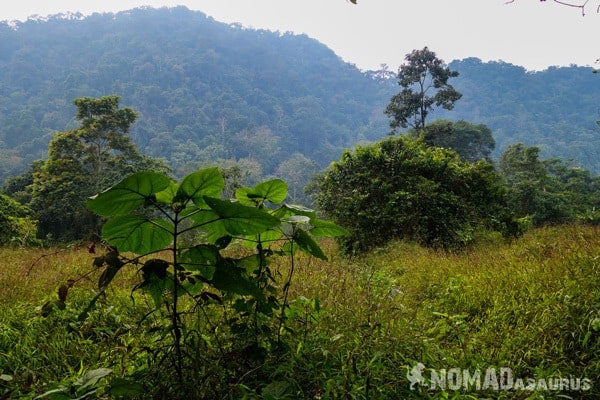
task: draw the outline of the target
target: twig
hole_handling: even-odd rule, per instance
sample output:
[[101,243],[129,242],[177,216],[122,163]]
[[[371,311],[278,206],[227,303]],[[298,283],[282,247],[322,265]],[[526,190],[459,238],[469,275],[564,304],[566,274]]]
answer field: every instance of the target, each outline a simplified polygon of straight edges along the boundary
[[[553,2],[564,6],[581,9],[582,16],[585,16],[585,8],[589,0],[587,0],[582,4],[575,4],[567,2],[560,0],[552,0]],[[506,4],[510,4],[515,2],[517,0],[508,0],[504,3]],[[597,9],[597,13],[600,13],[600,4]],[[544,2],[548,0],[540,0],[540,2]]]

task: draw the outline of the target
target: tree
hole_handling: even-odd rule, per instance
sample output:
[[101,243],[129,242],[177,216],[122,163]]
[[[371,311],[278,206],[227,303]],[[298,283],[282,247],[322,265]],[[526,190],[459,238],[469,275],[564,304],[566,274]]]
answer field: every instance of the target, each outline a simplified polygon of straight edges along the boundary
[[76,99],[73,104],[77,107],[76,117],[82,125],[74,130],[57,133],[49,144],[48,158],[33,175],[31,206],[39,223],[39,233],[45,237],[49,235],[58,240],[77,240],[97,229],[99,220],[85,208],[86,198],[118,181],[123,176],[142,169],[152,169],[165,170],[166,166],[162,162],[146,157],[139,153],[127,134],[131,125],[137,118],[136,114],[131,108],[119,108],[119,96],[106,96],[98,99],[85,97]]
[[575,221],[579,216],[596,210],[599,205],[598,196],[600,189],[600,178],[591,176],[589,171],[570,165],[566,162],[556,158],[544,160],[539,159],[540,148],[536,146],[526,146],[521,143],[510,145],[500,158],[500,171],[507,183],[510,203],[517,217],[530,217],[534,225],[569,222]]
[[392,118],[390,125],[394,133],[399,127],[406,128],[410,126],[419,131],[425,127],[426,118],[430,111],[434,109],[434,105],[450,110],[454,107],[454,103],[463,96],[452,87],[448,82],[450,78],[458,76],[458,72],[450,70],[441,59],[437,58],[435,53],[426,47],[421,50],[414,50],[405,57],[406,63],[400,66],[398,74],[398,80],[402,90],[392,97],[391,101],[385,110],[385,114]]
[[32,211],[27,207],[22,205],[13,199],[6,195],[0,193],[0,244],[4,245],[16,242],[21,245],[27,245],[38,244],[35,238],[36,226],[36,221],[32,219]]
[[424,245],[449,249],[461,247],[472,241],[478,228],[489,228],[509,233],[515,233],[511,216],[506,204],[506,190],[501,179],[490,163],[483,161],[472,163],[461,161],[453,150],[427,146],[421,138],[403,135],[396,138],[389,138],[368,146],[357,147],[354,151],[346,151],[338,162],[333,163],[318,182],[319,192],[317,196],[318,207],[337,224],[349,230],[351,234],[343,239],[343,245],[348,252],[368,250],[397,238],[414,240]]
[[501,156],[499,163],[500,171],[507,183],[509,191],[509,203],[518,217],[531,217],[533,224],[538,225],[550,222],[563,222],[569,218],[568,206],[563,195],[554,187],[551,176],[547,173],[545,163],[539,159],[540,148],[536,146],[526,146],[521,143],[511,145]]
[[308,199],[305,195],[305,187],[310,182],[311,178],[314,174],[318,173],[320,169],[317,163],[300,153],[293,153],[290,157],[279,164],[276,170],[276,175],[288,183],[289,201],[298,204],[307,204]]
[[2,192],[13,199],[24,205],[30,204],[31,200],[31,192],[35,174],[41,169],[44,164],[44,160],[37,160],[32,162],[27,169],[19,175],[7,179],[3,188]]
[[[422,133],[424,141],[431,146],[450,148],[456,151],[463,160],[474,162],[483,159],[489,161],[491,154],[495,147],[495,141],[493,137],[492,132],[486,125],[480,124],[476,125],[462,120],[453,123],[447,120],[437,120],[432,123],[424,127]],[[418,135],[418,132],[412,131],[413,135]]]
[[276,157],[280,151],[280,146],[281,138],[273,133],[270,128],[263,126],[248,130],[244,130],[235,134],[229,141],[227,148],[233,148],[235,155],[239,158],[250,158],[259,161],[262,165],[264,170],[272,170],[277,161]]

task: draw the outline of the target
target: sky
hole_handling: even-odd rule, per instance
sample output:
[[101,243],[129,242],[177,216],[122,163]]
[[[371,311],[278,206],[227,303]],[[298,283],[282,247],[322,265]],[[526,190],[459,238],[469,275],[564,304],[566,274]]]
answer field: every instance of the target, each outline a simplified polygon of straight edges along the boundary
[[[354,64],[362,70],[380,70],[383,64],[395,72],[404,61],[407,53],[426,46],[446,62],[475,56],[485,61],[502,61],[522,66],[529,70],[543,70],[550,66],[566,66],[571,65],[594,66],[600,55],[597,38],[600,30],[600,0],[588,0],[584,16],[581,9],[565,6],[552,1],[516,0],[509,4],[504,0],[359,0],[357,6],[346,0],[51,0],[15,0],[0,3],[0,20],[24,20],[33,15],[43,16],[71,12],[80,12],[86,15],[96,12],[116,12],[144,6],[157,7],[183,5],[193,10],[201,11],[218,21],[241,24],[247,27],[284,32],[304,33],[329,47],[345,61]],[[586,0],[568,0],[576,4],[583,4]]]

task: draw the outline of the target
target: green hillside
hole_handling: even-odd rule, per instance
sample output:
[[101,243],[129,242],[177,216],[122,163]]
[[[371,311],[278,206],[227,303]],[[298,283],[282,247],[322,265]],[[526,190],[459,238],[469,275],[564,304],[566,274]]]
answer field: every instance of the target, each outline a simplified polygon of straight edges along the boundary
[[0,175],[4,177],[17,172],[34,159],[43,157],[49,140],[54,132],[72,128],[73,100],[81,96],[99,97],[115,93],[121,96],[123,104],[140,112],[139,121],[132,130],[132,137],[142,151],[149,155],[166,158],[176,171],[196,168],[198,163],[227,159],[249,159],[261,165],[263,175],[272,173],[281,162],[298,152],[323,166],[339,155],[341,149],[355,142],[361,134],[372,140],[386,123],[380,111],[386,98],[370,77],[344,62],[325,46],[305,36],[246,29],[217,22],[203,14],[181,7],[170,9],[138,9],[117,14],[95,14],[84,19],[56,16],[43,20],[32,20],[12,26],[7,23],[0,25],[3,46],[0,55],[0,138],[4,154]]
[[593,73],[591,68],[573,66],[560,68],[555,67],[539,72],[529,72],[521,67],[501,62],[490,62],[486,63],[474,58],[450,62],[450,67],[460,72],[460,76],[454,80],[455,86],[463,95],[453,112],[445,114],[450,118],[461,118],[471,122],[485,124],[493,131],[496,142],[496,155],[500,154],[509,145],[516,142],[540,146],[544,157],[557,157],[576,160],[582,167],[600,174],[600,129],[596,121],[600,120],[599,102],[600,98],[600,76]]
[[[309,176],[338,158],[342,151],[360,142],[373,141],[386,136],[389,126],[383,111],[398,87],[395,79],[378,71],[365,72],[343,61],[329,48],[305,35],[250,29],[218,22],[202,13],[179,7],[158,9],[141,8],[115,14],[59,15],[19,22],[0,22],[0,181],[23,171],[32,161],[46,156],[47,144],[55,132],[72,129],[75,125],[73,100],[81,96],[98,97],[113,94],[121,96],[122,104],[137,111],[140,117],[130,133],[143,154],[166,159],[180,177],[204,164],[236,163],[252,170],[258,176],[278,175],[289,181],[307,182]],[[495,155],[499,155],[509,144],[519,141],[542,146],[542,155],[576,159],[585,168],[597,173],[600,169],[598,153],[600,149],[596,121],[598,114],[596,93],[600,93],[600,78],[587,67],[552,68],[542,72],[531,73],[518,66],[500,62],[485,63],[473,58],[449,63],[461,75],[451,83],[464,95],[452,112],[437,113],[433,116],[486,124],[492,129],[497,143]],[[299,170],[306,171],[305,177],[292,173]]]

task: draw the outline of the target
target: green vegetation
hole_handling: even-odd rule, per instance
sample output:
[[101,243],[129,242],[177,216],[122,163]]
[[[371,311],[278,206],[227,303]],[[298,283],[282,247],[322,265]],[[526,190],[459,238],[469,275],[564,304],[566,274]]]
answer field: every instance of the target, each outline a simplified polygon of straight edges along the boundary
[[[328,48],[305,35],[258,30],[220,23],[201,13],[179,7],[170,9],[138,9],[116,14],[96,14],[83,18],[56,15],[45,19],[33,19],[15,25],[0,21],[0,34],[3,44],[0,54],[0,184],[10,177],[21,174],[35,160],[46,157],[48,144],[56,133],[75,129],[73,99],[85,96],[95,98],[118,94],[122,104],[136,110],[139,119],[129,132],[140,153],[167,160],[178,179],[204,166],[227,164],[252,165],[262,176],[252,184],[272,176],[296,153],[324,168],[339,157],[342,151],[361,143],[379,140],[390,128],[383,110],[398,90],[397,66],[389,66],[389,70],[363,72],[345,63]],[[497,158],[510,144],[521,142],[528,146],[539,146],[541,156],[574,160],[574,164],[597,174],[600,170],[600,144],[597,133],[597,94],[600,89],[600,80],[589,68],[577,67],[552,68],[534,73],[509,63],[487,62],[472,58],[458,61],[447,60],[449,69],[460,74],[449,81],[463,95],[450,112],[439,106],[427,117],[428,123],[440,118],[456,121],[461,119],[477,125],[484,124],[493,132],[496,145],[493,157]],[[268,158],[261,158],[255,146],[246,146],[250,137],[269,141]],[[308,179],[297,185],[286,178],[292,192],[300,194]]]
[[454,109],[454,103],[460,99],[462,95],[449,84],[448,80],[459,75],[458,71],[453,71],[445,65],[444,61],[438,58],[434,52],[425,47],[421,50],[414,50],[405,57],[406,63],[400,66],[397,78],[402,90],[393,97],[384,112],[391,118],[390,125],[394,133],[399,126],[403,128],[412,127],[418,132],[426,126],[426,118],[434,108],[434,105],[449,110]]
[[[218,352],[216,340],[197,340],[198,351],[189,356],[197,363],[187,372],[205,376],[195,387],[207,398],[290,398],[459,399],[498,398],[502,399],[597,398],[600,373],[596,362],[600,348],[598,250],[600,243],[598,228],[587,225],[532,229],[518,240],[507,242],[491,239],[464,253],[452,254],[424,248],[415,244],[394,242],[384,249],[350,260],[336,256],[335,248],[326,242],[321,243],[331,262],[300,255],[288,296],[290,306],[286,326],[296,333],[286,336],[287,350],[267,353],[262,363],[244,352]],[[147,345],[164,343],[163,314],[155,312],[152,298],[130,288],[144,279],[142,272],[124,268],[84,321],[77,317],[93,297],[93,283],[84,278],[71,286],[65,307],[42,317],[40,308],[57,295],[49,296],[70,278],[85,274],[96,256],[85,249],[71,249],[40,259],[41,250],[25,250],[19,253],[6,249],[1,252],[5,262],[2,275],[0,361],[2,397],[31,398],[62,386],[84,391],[83,382],[93,381],[87,373],[107,374],[86,389],[103,393],[129,390],[128,398],[161,398],[161,391],[169,389],[169,373],[164,369],[150,369],[157,361]],[[509,367],[517,378],[588,378],[593,384],[589,391],[464,391],[411,389],[406,373],[420,361],[430,370],[464,368],[468,370]],[[221,330],[200,323],[206,318],[201,312],[182,315],[187,324],[194,320],[210,336]],[[275,261],[269,265],[274,275],[286,276],[290,267],[288,260]],[[100,278],[101,270],[93,269],[90,278]]]
[[534,225],[540,225],[552,223],[570,223],[579,220],[595,224],[598,220],[594,213],[600,206],[600,177],[591,175],[588,171],[575,167],[560,159],[539,160],[540,149],[534,146],[528,147],[518,143],[510,146],[502,155],[499,164],[499,170],[506,182],[508,190],[509,203],[514,213],[517,217],[530,219]]
[[[104,269],[99,282],[99,294],[94,298],[82,317],[92,308],[119,271],[128,265],[141,266],[142,280],[134,289],[140,289],[153,299],[157,313],[162,311],[164,318],[162,330],[170,339],[163,338],[161,346],[147,345],[156,358],[167,359],[174,376],[163,384],[162,395],[172,398],[205,398],[208,387],[202,389],[193,387],[199,380],[221,385],[226,382],[209,380],[204,364],[210,361],[192,356],[201,348],[212,346],[223,357],[242,355],[254,363],[263,364],[267,355],[287,348],[285,336],[296,333],[285,325],[292,310],[287,300],[294,273],[296,250],[302,250],[317,258],[327,260],[325,255],[313,237],[332,237],[346,234],[345,230],[329,222],[318,219],[315,212],[306,208],[282,204],[287,196],[287,185],[279,179],[262,182],[253,188],[243,187],[236,191],[236,201],[220,199],[225,183],[217,168],[209,168],[187,175],[178,185],[165,175],[147,171],[134,174],[107,190],[88,200],[88,207],[98,214],[108,218],[102,229],[102,235],[111,247],[106,254],[95,259],[94,266]],[[281,283],[269,266],[273,255],[289,257],[291,271]],[[246,251],[233,258],[230,247],[240,246],[240,242],[246,242],[253,251]],[[199,312],[203,314],[190,320],[184,317]],[[167,253],[163,259],[155,256],[159,253]]]
[[577,67],[553,67],[537,72],[529,72],[522,67],[503,62],[483,62],[475,57],[451,62],[447,65],[461,74],[453,80],[453,86],[464,95],[451,112],[436,108],[431,118],[460,119],[477,124],[485,124],[493,133],[496,145],[493,157],[497,158],[512,144],[520,142],[528,146],[540,147],[540,155],[545,158],[560,158],[566,160],[573,160],[573,164],[596,174],[600,174],[600,140],[598,134],[597,94],[600,90],[600,79],[592,72],[593,68]]
[[19,245],[33,245],[38,243],[36,238],[37,232],[37,223],[32,217],[32,211],[7,195],[0,195],[0,245],[14,244]]
[[405,135],[397,138],[389,138],[372,145],[359,147],[354,151],[348,151],[319,178],[317,200],[318,208],[336,222],[350,231],[351,235],[342,239],[346,251],[352,252],[368,250],[399,238],[413,240],[427,246],[455,249],[470,244],[479,229],[496,229],[508,235],[517,233],[508,207],[504,184],[492,165],[483,160],[473,163],[461,161],[457,153],[451,150],[428,146],[420,139]]
[[127,133],[136,119],[136,113],[130,108],[119,109],[119,96],[106,96],[99,99],[80,98],[73,101],[77,108],[76,118],[82,126],[69,131],[57,133],[49,144],[48,158],[42,163],[36,163],[30,168],[31,180],[20,178],[21,182],[31,183],[23,188],[13,185],[13,189],[23,192],[31,191],[28,205],[34,212],[35,217],[39,222],[39,236],[55,240],[68,241],[79,240],[96,232],[101,222],[85,209],[85,199],[116,182],[131,172],[149,168],[166,171],[167,167],[163,163],[140,154]]
[[[599,265],[600,179],[571,161],[541,158],[549,132],[570,132],[569,140],[554,139],[560,152],[585,139],[587,148],[596,144],[590,133],[577,134],[578,122],[554,109],[547,133],[532,132],[533,144],[507,142],[516,129],[531,127],[535,119],[512,108],[520,101],[503,77],[492,79],[493,115],[488,124],[482,85],[463,79],[426,48],[409,53],[397,76],[401,89],[386,109],[393,129],[412,127],[406,134],[381,140],[383,118],[374,116],[392,87],[388,70],[362,73],[307,37],[259,31],[215,23],[204,15],[179,7],[66,19],[61,16],[15,24],[0,23],[0,176],[9,178],[0,197],[0,254],[5,262],[0,278],[0,398],[51,399],[115,398],[222,399],[473,399],[494,397],[503,399],[594,398],[600,397],[600,324]],[[471,118],[426,122],[426,118],[444,116],[461,96],[447,79],[454,78],[471,108]],[[502,63],[489,63],[522,88],[542,75],[526,76]],[[340,153],[343,157],[313,179],[307,190],[318,206],[317,211],[293,203],[309,200],[303,189],[310,178]],[[90,240],[64,249],[33,250],[28,246]],[[471,59],[452,64],[480,73],[481,62]],[[75,98],[75,119],[65,117],[66,98]],[[495,134],[506,148],[494,164]],[[593,84],[586,84],[574,97],[583,100]],[[106,93],[119,93],[137,108],[120,107],[121,96]],[[569,85],[564,83],[548,91],[564,93]],[[48,156],[36,161],[47,144]],[[549,97],[533,90],[536,99]]]
[[[180,178],[202,167],[226,164],[252,165],[265,180],[297,153],[322,168],[339,155],[343,148],[358,141],[376,139],[387,126],[382,110],[389,97],[387,89],[353,66],[346,64],[330,49],[305,35],[249,29],[218,22],[202,13],[176,7],[159,9],[143,8],[115,14],[97,14],[81,19],[57,15],[43,20],[32,19],[14,26],[0,21],[0,34],[3,44],[0,57],[0,185],[8,177],[20,174],[33,160],[45,157],[48,144],[56,133],[75,129],[74,111],[69,106],[74,99],[84,97],[98,98],[118,94],[122,104],[135,110],[138,116],[136,124],[131,127],[130,137],[142,154],[167,160],[176,177]],[[290,189],[300,194],[309,177],[298,186]]]
[[423,135],[423,140],[430,146],[454,149],[463,160],[474,162],[482,160],[492,161],[491,155],[495,147],[495,142],[492,131],[484,124],[475,125],[463,120],[453,122],[446,120],[436,120],[425,126],[422,131],[411,130],[409,133],[415,136]]

